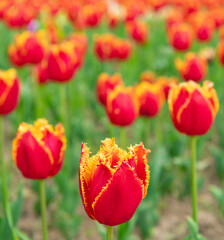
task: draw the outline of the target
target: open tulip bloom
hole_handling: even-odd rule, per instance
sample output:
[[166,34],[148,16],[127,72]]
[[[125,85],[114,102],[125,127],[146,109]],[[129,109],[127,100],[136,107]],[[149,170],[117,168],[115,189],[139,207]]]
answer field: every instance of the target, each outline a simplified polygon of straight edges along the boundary
[[219,108],[219,101],[215,90],[213,87],[213,83],[208,81],[204,82],[202,87],[193,81],[189,81],[175,86],[171,89],[169,94],[168,99],[169,108],[172,120],[175,127],[178,131],[191,137],[192,161],[192,200],[193,214],[193,218],[197,223],[197,187],[196,154],[196,136],[198,136],[206,134],[212,125]]
[[131,219],[142,199],[146,196],[149,183],[149,173],[148,158],[147,156],[150,150],[144,148],[143,142],[142,144],[129,147],[129,152],[127,152],[116,145],[114,139],[108,139],[108,138],[102,141],[102,146],[97,154],[91,157],[89,156],[90,150],[86,144],[82,144],[82,149],[79,170],[80,191],[84,207],[86,212],[91,219],[96,220],[100,223],[108,226],[108,239],[112,239],[112,226],[118,225],[126,222]]
[[64,160],[64,154],[66,146],[66,140],[64,134],[64,130],[63,125],[59,123],[54,130],[53,126],[48,124],[47,120],[43,119],[39,119],[32,125],[25,123],[21,123],[18,130],[17,135],[13,142],[13,158],[16,165],[22,173],[25,178],[34,179],[40,180],[41,209],[42,214],[43,234],[43,240],[47,240],[46,212],[44,181],[46,178],[54,176],[60,171]]

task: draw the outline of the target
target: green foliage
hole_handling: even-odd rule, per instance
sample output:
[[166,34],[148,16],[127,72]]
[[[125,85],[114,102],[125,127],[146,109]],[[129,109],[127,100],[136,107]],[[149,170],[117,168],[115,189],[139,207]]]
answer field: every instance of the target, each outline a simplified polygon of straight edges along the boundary
[[199,233],[199,229],[197,223],[191,218],[189,218],[187,219],[189,231],[189,235],[184,238],[183,240],[207,240]]
[[224,217],[224,185],[223,183],[223,188],[220,188],[216,186],[212,186],[210,187],[210,191],[212,194],[214,198],[215,198],[219,205],[221,210],[221,212],[223,215]]

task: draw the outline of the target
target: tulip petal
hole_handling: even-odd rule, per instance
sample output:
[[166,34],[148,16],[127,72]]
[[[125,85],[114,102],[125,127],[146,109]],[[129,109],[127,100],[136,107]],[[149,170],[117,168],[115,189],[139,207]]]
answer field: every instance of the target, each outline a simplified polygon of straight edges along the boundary
[[150,151],[150,150],[144,148],[144,147],[143,143],[140,144],[130,148],[131,151],[136,157],[137,158],[135,170],[138,177],[139,178],[143,181],[144,189],[144,193],[143,197],[145,197],[147,195],[147,191],[149,183],[150,174],[148,162],[148,158],[147,156]]
[[30,132],[29,130],[28,132],[24,133],[15,143],[13,151],[13,152],[17,155],[13,158],[16,159],[16,164],[21,171],[24,176],[24,177],[32,179],[44,179],[48,177],[49,175],[50,170],[51,172],[53,162],[52,161],[52,157],[41,144],[34,138]]
[[184,129],[184,132],[189,135],[198,135],[205,134],[209,129],[213,121],[212,111],[209,104],[207,99],[196,89],[192,94],[191,98],[190,99],[187,104],[184,105],[184,107],[180,108],[178,112],[177,119],[177,124],[181,123],[181,129],[178,130]]
[[92,210],[90,207],[89,195],[88,186],[84,176],[85,172],[85,168],[87,164],[87,162],[89,158],[89,148],[85,145],[87,144],[82,144],[81,151],[81,156],[79,170],[79,183],[80,193],[85,210],[88,215],[91,219],[95,219],[94,215],[93,214]]
[[95,200],[93,204],[94,215],[97,221],[103,224],[111,226],[117,225],[121,224],[130,220],[136,210],[142,199],[143,195],[142,183],[140,179],[136,175],[134,170],[130,168],[127,162],[123,162],[116,172],[115,172],[111,181],[107,185],[101,192]]

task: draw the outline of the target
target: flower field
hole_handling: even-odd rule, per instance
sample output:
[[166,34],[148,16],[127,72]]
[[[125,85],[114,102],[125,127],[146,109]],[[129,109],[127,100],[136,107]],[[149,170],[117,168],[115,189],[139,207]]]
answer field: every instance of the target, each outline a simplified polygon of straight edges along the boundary
[[110,240],[114,239],[123,240],[224,240],[224,107],[224,92],[223,88],[224,66],[224,0],[183,1],[179,0],[76,0],[40,0],[0,0],[0,7],[0,240]]

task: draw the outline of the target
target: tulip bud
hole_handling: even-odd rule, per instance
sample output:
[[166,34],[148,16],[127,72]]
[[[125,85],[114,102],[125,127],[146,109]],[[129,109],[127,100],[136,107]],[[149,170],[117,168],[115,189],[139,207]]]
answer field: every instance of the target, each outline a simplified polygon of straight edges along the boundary
[[185,24],[176,24],[172,26],[168,32],[168,37],[169,41],[173,48],[179,51],[185,51],[189,49],[191,47],[193,39],[193,32],[190,26],[189,26]]
[[163,84],[162,86],[159,82],[157,83],[151,84],[147,82],[141,82],[136,88],[136,94],[138,99],[139,105],[139,112],[141,116],[151,117],[155,117],[159,112],[164,104],[165,98],[163,90]]
[[177,130],[187,135],[192,136],[202,135],[207,133],[213,123],[219,108],[219,103],[217,95],[215,90],[213,87],[213,83],[208,81],[204,82],[202,87],[194,82],[190,80],[189,82],[183,83],[173,87],[170,92],[168,99],[169,108],[172,120]]
[[138,20],[133,20],[135,21],[130,21],[126,23],[126,30],[129,36],[138,43],[141,44],[145,44],[147,42],[148,36],[148,28],[145,22]]
[[136,119],[138,115],[139,109],[138,102],[134,92],[132,88],[126,88],[119,86],[112,91],[108,94],[106,111],[109,118],[112,123],[119,126],[126,126],[132,124]]
[[129,148],[129,152],[127,152],[116,145],[114,139],[106,139],[102,142],[102,146],[97,154],[91,157],[89,155],[90,151],[86,144],[82,144],[82,149],[79,170],[79,174],[80,192],[85,210],[90,218],[98,221],[99,223],[111,226],[119,225],[130,220],[135,212],[142,199],[146,196],[149,183],[149,173],[148,158],[147,156],[150,150],[145,149],[143,143]]
[[64,130],[63,126],[59,123],[54,129],[52,125],[49,125],[47,120],[43,119],[39,119],[32,125],[25,123],[21,123],[18,129],[17,135],[13,142],[13,159],[16,165],[21,172],[25,178],[34,179],[45,179],[53,176],[57,174],[60,170],[62,166],[64,159],[64,154],[66,146],[66,140],[64,134]]
[[176,59],[175,64],[182,78],[186,81],[192,80],[196,82],[202,81],[205,77],[207,72],[207,61],[203,58],[193,53],[187,53],[185,57],[185,61],[183,61],[180,59]]
[[11,69],[7,71],[1,71],[0,69],[0,115],[5,115],[11,113],[17,106],[19,98],[20,90],[20,83],[15,69]]
[[101,73],[99,77],[98,78],[96,90],[97,96],[99,101],[105,106],[107,105],[107,98],[110,91],[115,90],[113,89],[119,85],[123,86],[123,80],[120,74],[116,74],[112,75],[111,76],[106,73]]

